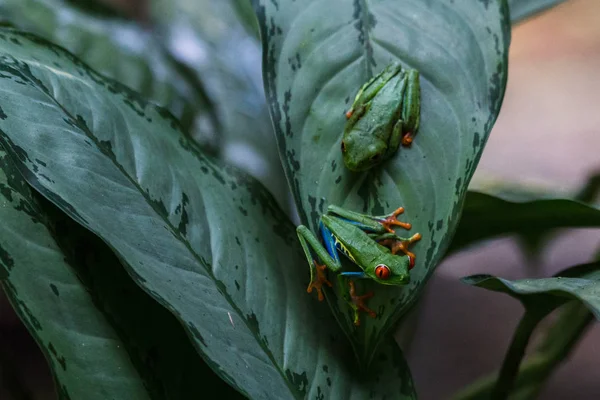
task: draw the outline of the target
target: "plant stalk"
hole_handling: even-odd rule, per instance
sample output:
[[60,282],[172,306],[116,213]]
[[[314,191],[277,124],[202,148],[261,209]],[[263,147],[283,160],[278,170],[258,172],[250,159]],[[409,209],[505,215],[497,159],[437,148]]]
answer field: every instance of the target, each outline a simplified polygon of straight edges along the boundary
[[[542,388],[544,383],[558,365],[567,357],[593,320],[593,315],[581,302],[575,301],[566,305],[555,322],[549,329],[542,342],[535,352],[522,363],[513,390],[514,399],[532,399]],[[453,400],[466,400],[489,399],[496,384],[498,373],[493,373],[478,380],[453,396]]]
[[535,308],[526,308],[526,311],[517,328],[513,336],[512,341],[501,368],[499,376],[490,398],[492,400],[506,400],[512,389],[519,370],[520,365],[531,336],[537,325],[540,321],[547,313]]

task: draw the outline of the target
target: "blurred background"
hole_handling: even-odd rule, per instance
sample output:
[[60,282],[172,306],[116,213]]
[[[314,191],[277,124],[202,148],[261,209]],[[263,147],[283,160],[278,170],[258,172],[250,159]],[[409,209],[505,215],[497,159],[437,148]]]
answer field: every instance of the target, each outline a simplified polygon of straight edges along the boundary
[[[491,135],[473,181],[473,187],[483,188],[507,181],[554,192],[573,193],[595,172],[600,172],[600,111],[600,0],[570,0],[548,11],[521,23],[513,28],[510,54],[508,86],[501,114]],[[413,330],[411,344],[405,350],[421,399],[444,399],[474,380],[493,371],[499,367],[522,311],[521,305],[510,297],[461,284],[458,278],[475,273],[495,274],[509,279],[549,276],[566,267],[589,261],[600,243],[599,231],[581,229],[554,235],[539,260],[527,257],[514,239],[499,239],[450,257],[438,267],[410,321]],[[53,384],[42,353],[0,293],[0,399],[10,400],[5,387],[18,380],[31,390],[26,399],[55,399]],[[542,399],[600,399],[600,328],[595,323],[568,360],[554,374],[543,391]],[[224,157],[251,172],[271,189],[284,207],[288,205],[285,184],[272,177],[267,167],[274,160],[233,137],[227,144]],[[145,0],[104,0],[143,22],[149,20],[151,11]],[[244,59],[253,65],[251,82],[260,82],[260,47],[245,46]],[[202,62],[202,57],[194,59],[194,49],[185,48],[187,42],[182,40],[181,57]],[[184,30],[177,33],[180,40],[187,34]],[[9,370],[1,365],[14,365]]]

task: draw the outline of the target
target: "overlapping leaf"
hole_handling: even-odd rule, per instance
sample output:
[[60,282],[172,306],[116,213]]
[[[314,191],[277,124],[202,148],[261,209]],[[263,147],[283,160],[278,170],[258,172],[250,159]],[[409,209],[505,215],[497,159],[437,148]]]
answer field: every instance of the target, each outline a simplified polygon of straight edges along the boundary
[[[329,203],[374,215],[386,214],[403,205],[406,209],[403,219],[414,224],[411,233],[420,232],[424,237],[415,247],[417,263],[411,274],[411,282],[406,288],[369,287],[378,293],[369,303],[378,310],[378,321],[367,321],[365,336],[358,341],[368,342],[366,355],[414,301],[446,248],[457,223],[463,198],[501,104],[505,87],[509,38],[509,15],[504,1],[441,0],[430,2],[407,0],[352,1],[348,0],[277,1],[257,0],[255,6],[261,28],[265,88],[281,154],[302,222],[314,228]],[[350,173],[341,161],[340,140],[345,121],[344,114],[361,84],[393,61],[400,61],[403,65],[420,71],[422,92],[421,128],[410,149],[403,148],[380,168],[362,174]]]
[[207,148],[214,152],[218,152],[220,136],[220,126],[211,102],[206,95],[199,78],[186,72],[185,68],[173,60],[170,55],[166,54],[150,32],[137,24],[123,19],[88,13],[74,7],[64,0],[0,0],[0,18],[15,26],[35,33],[65,47],[103,74],[117,80],[142,94],[147,98],[168,109],[180,120],[183,129],[197,139]]
[[280,398],[412,398],[414,394],[410,374],[397,347],[387,346],[375,356],[374,368],[367,374],[359,371],[340,330],[324,310],[305,293],[306,270],[293,228],[262,185],[238,171],[218,164],[203,155],[187,137],[180,132],[171,116],[120,84],[100,76],[69,53],[34,36],[4,29],[0,34],[0,144],[8,152],[27,182],[80,224],[94,232],[114,250],[135,282],[176,316],[183,325],[196,349],[226,381],[253,399]]
[[600,320],[600,263],[596,262],[572,268],[552,278],[509,280],[488,275],[476,275],[463,278],[464,283],[508,294],[520,300],[526,304],[534,302],[547,305],[549,296],[557,297],[561,304],[573,299],[581,301]]
[[[149,398],[140,377],[118,335],[95,304],[94,300],[80,280],[76,272],[65,260],[65,256],[54,240],[52,231],[48,227],[49,222],[33,197],[30,190],[4,151],[0,150],[0,275],[2,286],[13,306],[43,351],[54,374],[58,392],[65,398],[103,399],[124,396],[133,400]],[[97,379],[103,375],[106,379]]]
[[[537,398],[548,378],[557,367],[568,360],[568,356],[572,352],[590,324],[593,320],[593,316],[588,309],[576,300],[574,300],[563,306],[557,319],[544,334],[542,340],[536,347],[535,352],[530,353],[520,366],[518,375],[515,381],[514,389],[511,394],[511,399],[522,400]],[[452,397],[453,400],[486,400],[490,399],[499,373],[495,372],[488,376],[481,378]]]
[[600,227],[600,210],[594,206],[567,199],[546,199],[527,201],[510,201],[479,192],[470,191],[467,195],[461,219],[449,251],[457,251],[477,241],[488,239],[500,235],[517,234],[527,236],[538,236],[556,228],[579,227]]
[[[487,275],[475,275],[462,279],[465,283],[495,291],[505,293],[520,300],[525,308],[525,313],[517,328],[497,379],[487,378],[457,395],[455,399],[506,398],[512,393],[517,398],[529,398],[539,391],[544,380],[556,364],[560,362],[577,340],[591,319],[592,314],[600,320],[600,262],[596,262],[569,268],[552,278],[532,279],[524,279],[512,281]],[[530,363],[521,367],[521,362],[531,336],[536,327],[551,311],[570,301],[564,310],[569,313],[563,313],[538,350],[530,359]],[[519,392],[511,393],[514,386]]]

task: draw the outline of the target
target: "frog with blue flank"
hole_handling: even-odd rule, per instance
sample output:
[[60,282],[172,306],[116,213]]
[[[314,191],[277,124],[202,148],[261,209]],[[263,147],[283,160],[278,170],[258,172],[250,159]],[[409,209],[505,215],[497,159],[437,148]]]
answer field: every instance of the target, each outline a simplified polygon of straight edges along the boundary
[[[396,226],[406,229],[411,229],[411,223],[398,221],[397,216],[405,211],[401,206],[391,214],[383,216],[370,216],[345,209],[331,204],[326,214],[320,217],[319,231],[322,242],[304,225],[298,226],[297,231],[304,252],[310,265],[311,281],[307,289],[310,294],[316,288],[320,302],[324,299],[323,285],[333,286],[327,279],[326,268],[337,274],[348,282],[348,289],[345,295],[354,313],[354,325],[360,325],[360,311],[364,311],[374,318],[377,314],[366,306],[365,301],[373,296],[373,292],[357,296],[353,279],[366,278],[385,285],[405,285],[410,281],[409,271],[415,264],[415,254],[408,250],[410,245],[422,238],[419,232],[408,238],[399,237],[392,228]],[[359,267],[362,271],[343,271],[339,252]],[[312,252],[314,252],[322,264],[312,257]]]

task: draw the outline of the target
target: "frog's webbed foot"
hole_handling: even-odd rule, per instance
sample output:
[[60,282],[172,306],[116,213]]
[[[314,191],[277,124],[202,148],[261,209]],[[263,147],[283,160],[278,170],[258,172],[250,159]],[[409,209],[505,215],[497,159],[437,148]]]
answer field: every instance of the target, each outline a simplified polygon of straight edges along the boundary
[[323,283],[332,288],[332,283],[328,281],[325,273],[326,267],[325,263],[322,265],[318,264],[316,260],[313,260],[314,264],[314,270],[315,274],[310,273],[313,278],[308,287],[307,290],[308,293],[311,293],[313,289],[316,289],[318,294],[318,300],[323,302],[324,298],[322,289]]
[[406,147],[410,147],[413,141],[413,133],[411,132],[407,132],[403,134],[401,141],[402,146]]
[[354,325],[359,327],[360,323],[360,311],[363,311],[369,314],[370,317],[374,318],[376,317],[376,313],[365,305],[365,300],[366,300],[374,296],[374,292],[369,292],[363,295],[358,296],[356,293],[355,283],[352,281],[348,281],[350,289],[349,291],[351,304],[350,305],[354,312]]
[[394,230],[390,227],[395,226],[399,226],[405,229],[410,230],[412,226],[411,224],[406,222],[398,221],[397,216],[404,213],[404,207],[400,207],[391,214],[385,218],[380,220],[380,222],[385,229],[390,233],[394,233]]
[[390,248],[392,254],[396,255],[400,251],[409,257],[409,269],[413,268],[415,264],[415,254],[409,251],[409,246],[415,242],[421,240],[422,236],[419,232],[409,238],[404,240],[392,239],[386,239],[378,243],[389,248]]

